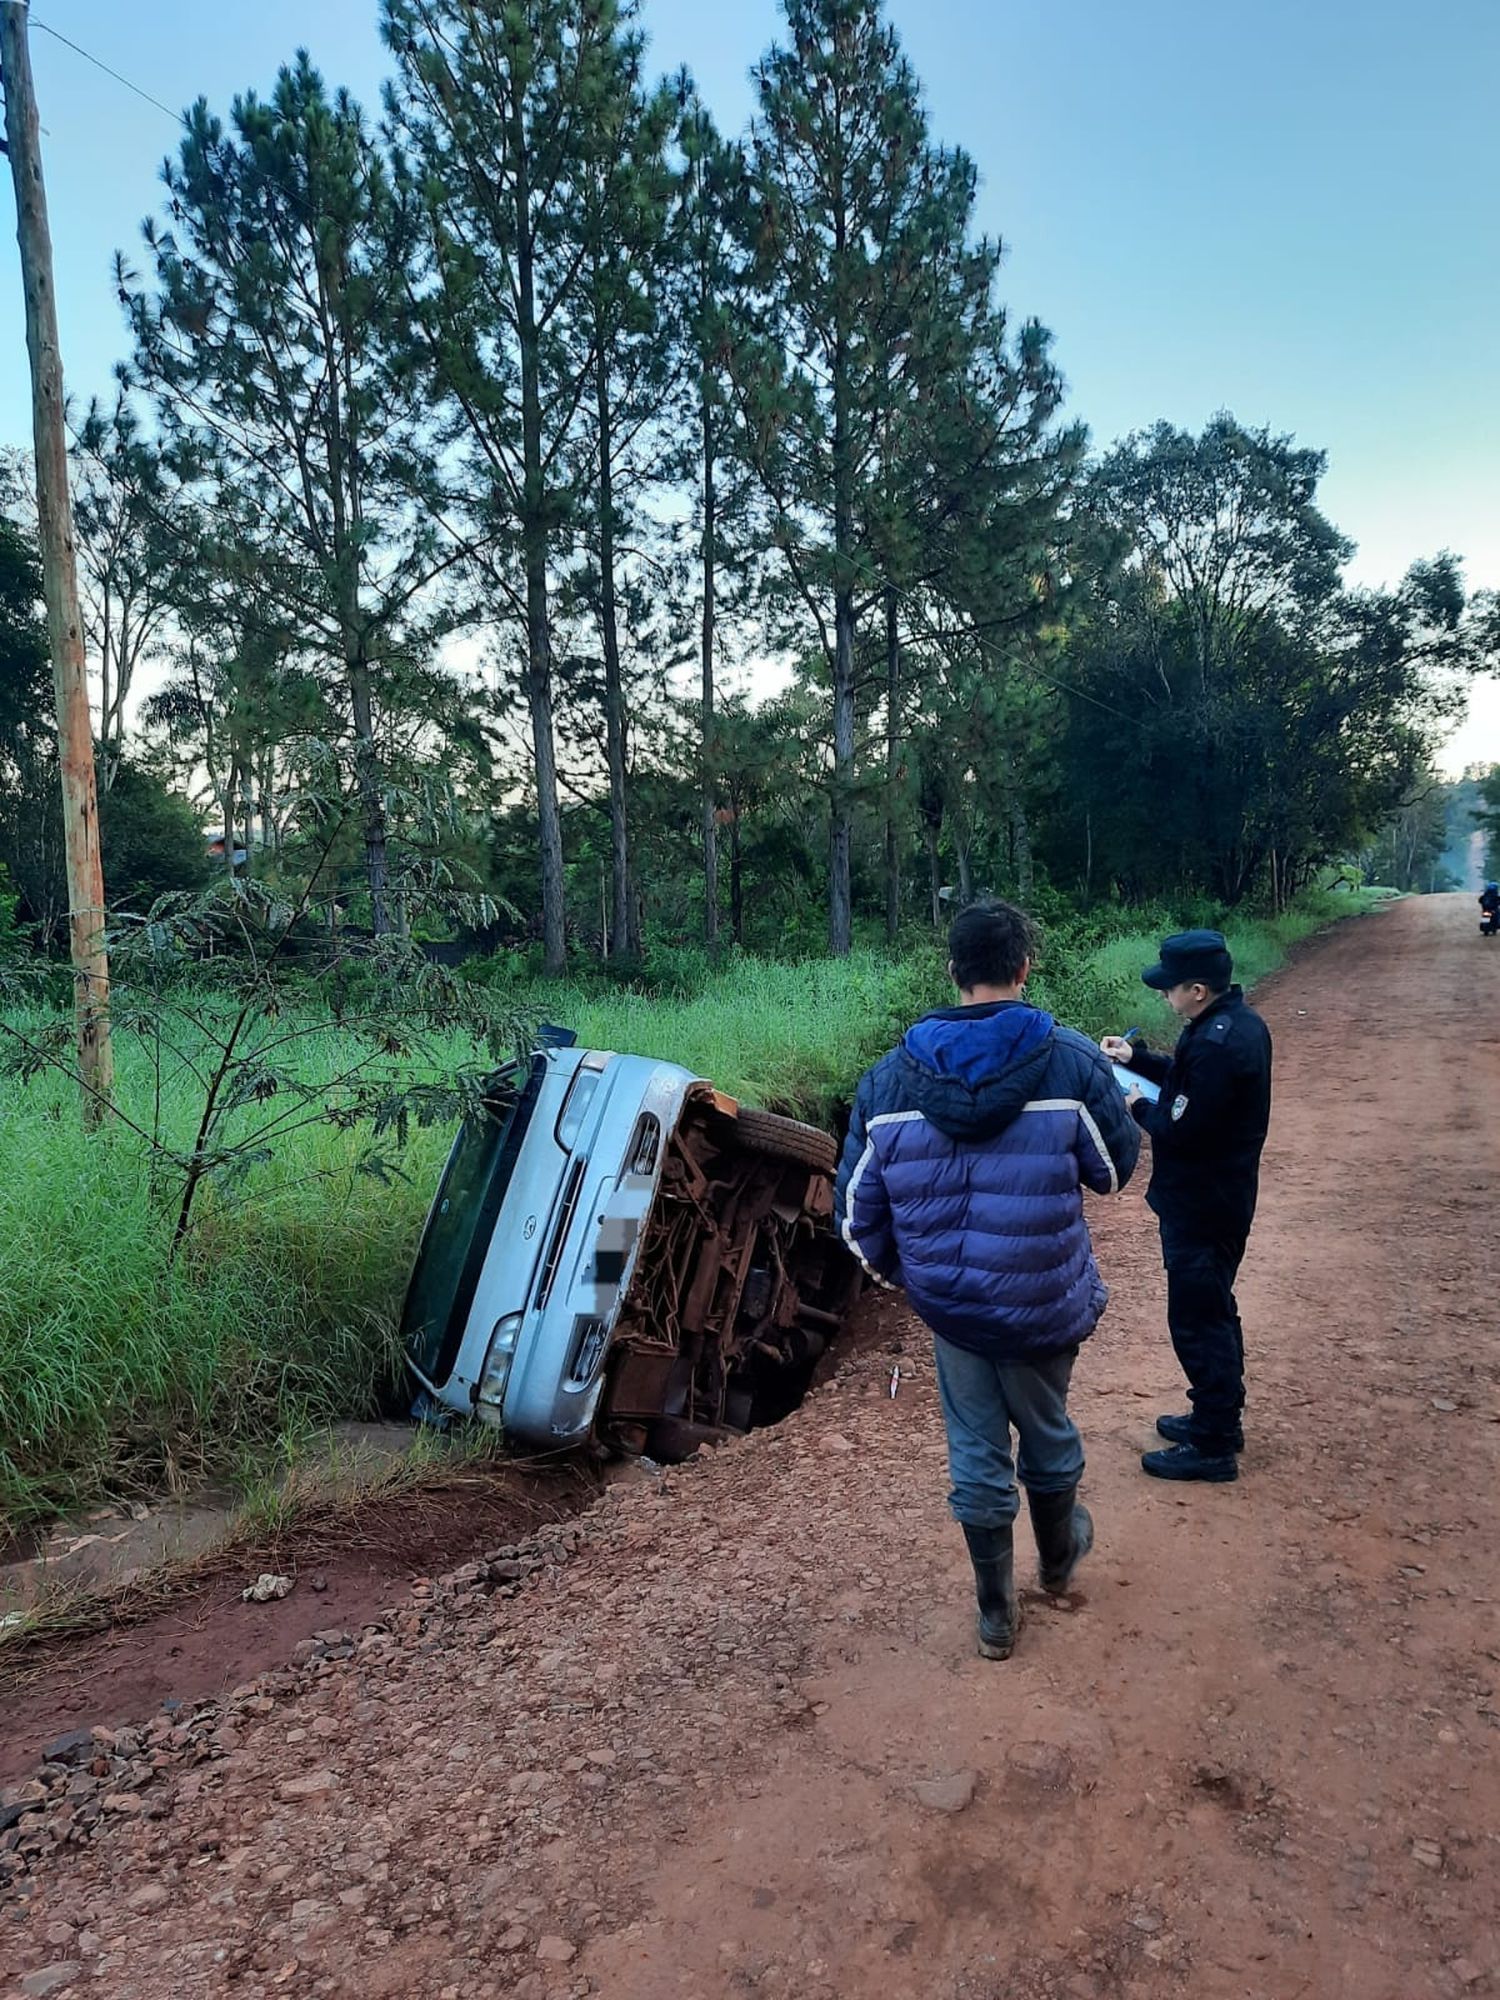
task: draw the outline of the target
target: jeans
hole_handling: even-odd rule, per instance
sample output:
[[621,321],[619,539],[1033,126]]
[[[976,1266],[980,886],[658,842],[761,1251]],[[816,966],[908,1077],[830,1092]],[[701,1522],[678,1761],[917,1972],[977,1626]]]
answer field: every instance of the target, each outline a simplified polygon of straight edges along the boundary
[[1167,1276],[1167,1319],[1173,1347],[1187,1380],[1196,1442],[1208,1453],[1230,1452],[1245,1402],[1243,1332],[1233,1287],[1246,1245],[1246,1233],[1233,1227],[1220,1235],[1202,1226],[1186,1227],[1161,1219],[1162,1254]]
[[[1084,1468],[1083,1442],[1065,1407],[1077,1347],[1029,1362],[999,1362],[934,1336],[939,1391],[946,1426],[951,1481],[950,1508],[957,1522],[976,1527],[1003,1527],[1014,1520],[1019,1506],[1016,1478],[1033,1493],[1067,1492],[1077,1486]],[[1019,1434],[1019,1454],[1012,1459],[1011,1428]]]

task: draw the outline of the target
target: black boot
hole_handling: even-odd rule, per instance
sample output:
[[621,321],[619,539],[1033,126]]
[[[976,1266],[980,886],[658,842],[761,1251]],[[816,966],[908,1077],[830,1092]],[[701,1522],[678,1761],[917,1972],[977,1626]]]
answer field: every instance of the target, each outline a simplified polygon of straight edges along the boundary
[[1094,1537],[1092,1519],[1087,1509],[1077,1501],[1077,1487],[1062,1492],[1042,1493],[1028,1492],[1028,1501],[1039,1558],[1039,1579],[1043,1589],[1054,1596],[1067,1591],[1079,1561],[1092,1549]]
[[1238,1479],[1237,1459],[1231,1450],[1222,1453],[1206,1452],[1193,1443],[1183,1443],[1143,1454],[1141,1460],[1142,1469],[1149,1475],[1159,1479],[1216,1483],[1232,1483]]
[[986,1659],[1003,1660],[1010,1658],[1021,1623],[1021,1607],[1014,1587],[1012,1527],[986,1528],[963,1523],[963,1529],[975,1575],[978,1610],[978,1653]]
[[[1165,1415],[1157,1418],[1156,1429],[1159,1435],[1173,1443],[1196,1443],[1200,1435],[1191,1412],[1180,1415]],[[1236,1423],[1230,1439],[1231,1449],[1238,1454],[1244,1450],[1244,1435],[1242,1426]]]

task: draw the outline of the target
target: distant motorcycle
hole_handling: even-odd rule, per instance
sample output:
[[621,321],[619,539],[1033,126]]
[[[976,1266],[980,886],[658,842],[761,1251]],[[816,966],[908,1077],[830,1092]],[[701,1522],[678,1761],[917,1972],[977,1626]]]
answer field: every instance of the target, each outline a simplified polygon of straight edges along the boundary
[[1500,885],[1488,884],[1478,899],[1481,911],[1480,926],[1481,935],[1494,936],[1500,933]]

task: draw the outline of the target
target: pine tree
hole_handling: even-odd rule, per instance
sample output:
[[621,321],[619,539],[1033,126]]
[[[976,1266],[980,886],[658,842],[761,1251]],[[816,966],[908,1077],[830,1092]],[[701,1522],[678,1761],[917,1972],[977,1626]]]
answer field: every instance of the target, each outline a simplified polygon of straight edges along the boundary
[[413,272],[408,329],[411,364],[448,413],[448,438],[465,460],[474,557],[496,612],[516,636],[531,725],[539,833],[545,965],[554,974],[566,965],[566,911],[556,740],[553,605],[558,565],[572,549],[577,514],[593,482],[580,432],[582,405],[597,388],[594,345],[578,333],[589,281],[585,222],[597,126],[618,85],[620,14],[613,0],[514,0],[503,8],[473,0],[383,0],[382,31],[399,67],[387,104],[399,142],[398,173],[425,209],[425,249]]
[[426,588],[454,557],[439,528],[429,472],[432,457],[425,411],[401,377],[391,345],[409,222],[356,105],[342,90],[331,98],[305,54],[281,73],[268,101],[251,93],[235,100],[227,127],[201,100],[188,114],[179,156],[165,167],[171,227],[146,226],[156,289],[123,285],[136,342],[135,375],[151,393],[178,476],[201,493],[214,521],[218,563],[250,580],[266,617],[336,663],[349,707],[373,928],[382,934],[391,924],[387,804],[378,747],[382,673],[391,654],[425,646]]
[[748,383],[749,435],[775,513],[777,544],[819,638],[832,690],[832,760],[829,817],[829,940],[834,954],[847,954],[852,936],[850,861],[851,810],[856,778],[856,626],[859,595],[872,581],[858,538],[858,497],[873,457],[883,396],[872,332],[880,329],[882,349],[897,336],[904,316],[903,276],[890,249],[900,236],[925,138],[916,82],[874,0],[787,0],[788,45],[773,47],[755,72],[760,107],[750,137],[758,277],[764,297],[764,327],[771,340]]
[[646,528],[641,506],[663,463],[659,425],[674,359],[666,333],[663,301],[671,190],[666,151],[675,116],[675,95],[664,86],[648,96],[641,77],[645,43],[625,12],[602,74],[580,181],[584,281],[575,322],[577,338],[592,362],[592,391],[582,410],[587,496],[582,531],[586,546],[578,581],[598,634],[602,663],[602,699],[610,826],[610,952],[635,959],[641,951],[631,852],[627,790],[629,670],[622,659],[622,592],[628,591],[625,542],[639,541]]
[[719,938],[719,834],[724,746],[718,724],[718,663],[724,644],[722,618],[742,611],[756,572],[761,539],[734,392],[737,353],[741,372],[748,372],[746,305],[749,277],[746,162],[742,146],[723,138],[685,71],[679,78],[680,117],[676,136],[681,159],[673,218],[675,316],[691,415],[684,411],[680,475],[693,494],[694,575],[687,593],[696,615],[696,648],[699,670],[698,738],[704,941],[712,951]]
[[[968,156],[930,143],[916,79],[876,0],[786,0],[789,46],[773,49],[758,70],[760,109],[750,142],[761,319],[773,345],[758,349],[743,382],[749,440],[776,515],[778,547],[819,639],[831,695],[829,944],[839,954],[851,945],[851,814],[857,792],[860,697],[870,667],[860,623],[878,607],[886,725],[885,828],[888,926],[899,920],[897,805],[902,779],[903,635],[923,594],[942,595],[956,563],[976,571],[978,548],[1037,539],[1038,525],[1056,514],[1053,462],[1079,448],[1048,436],[1059,394],[1038,328],[1012,356],[993,293],[1000,248],[970,235],[977,177]],[[1028,485],[1025,533],[998,513]]]

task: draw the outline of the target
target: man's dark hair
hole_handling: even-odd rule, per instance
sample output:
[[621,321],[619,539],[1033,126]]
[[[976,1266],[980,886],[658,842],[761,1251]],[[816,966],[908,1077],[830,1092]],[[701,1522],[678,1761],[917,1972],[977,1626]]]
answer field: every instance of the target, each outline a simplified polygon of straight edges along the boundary
[[1036,937],[1031,921],[1021,910],[1003,900],[991,899],[971,905],[958,915],[950,928],[948,944],[955,982],[962,992],[981,986],[1009,986],[1016,982],[1026,961],[1035,954]]

